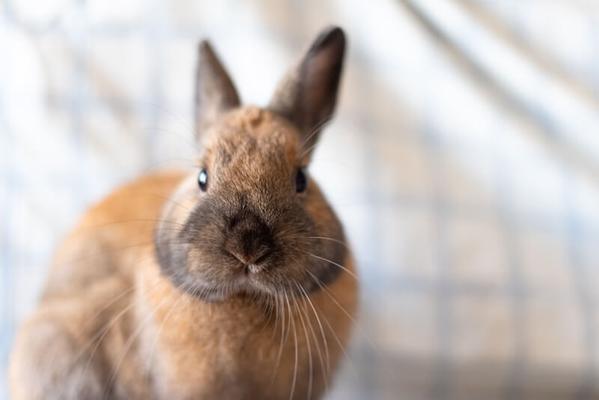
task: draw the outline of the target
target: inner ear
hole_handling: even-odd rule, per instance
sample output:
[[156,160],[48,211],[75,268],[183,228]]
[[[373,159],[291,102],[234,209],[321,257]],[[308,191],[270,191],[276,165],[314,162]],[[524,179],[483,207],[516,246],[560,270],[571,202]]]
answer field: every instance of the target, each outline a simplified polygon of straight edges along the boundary
[[237,91],[230,77],[222,63],[208,41],[204,40],[199,44],[199,55],[196,73],[195,96],[195,119],[196,135],[200,135],[221,116],[225,112],[240,105],[240,99]]
[[342,29],[338,27],[329,27],[319,34],[299,63],[289,71],[278,86],[269,105],[270,109],[291,121],[300,131],[303,137],[303,147],[307,149],[313,148],[319,136],[321,129],[333,116],[335,109],[339,85],[342,72],[346,40]]

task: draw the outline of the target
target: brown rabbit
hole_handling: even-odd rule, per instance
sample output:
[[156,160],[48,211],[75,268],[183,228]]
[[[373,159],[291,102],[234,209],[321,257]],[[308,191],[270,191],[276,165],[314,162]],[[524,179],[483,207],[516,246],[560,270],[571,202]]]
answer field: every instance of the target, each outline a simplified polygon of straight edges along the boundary
[[22,327],[16,339],[9,371],[13,399],[295,399],[320,398],[329,385],[349,338],[357,301],[358,282],[340,223],[317,186],[305,171],[322,126],[333,115],[343,62],[345,38],[341,28],[328,28],[319,36],[296,68],[285,78],[267,108],[242,107],[235,87],[207,41],[200,44],[196,94],[196,119],[198,138],[202,144],[198,170],[189,172],[165,172],[148,175],[126,185],[91,209],[57,252],[39,309]]

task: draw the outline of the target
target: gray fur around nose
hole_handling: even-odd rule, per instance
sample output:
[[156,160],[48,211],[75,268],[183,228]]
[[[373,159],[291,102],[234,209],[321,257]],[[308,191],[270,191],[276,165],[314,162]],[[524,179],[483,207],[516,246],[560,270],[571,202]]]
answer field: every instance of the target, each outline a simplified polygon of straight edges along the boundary
[[274,251],[274,240],[271,228],[254,212],[244,209],[235,214],[227,220],[226,236],[224,242],[224,249],[244,264],[260,263]]

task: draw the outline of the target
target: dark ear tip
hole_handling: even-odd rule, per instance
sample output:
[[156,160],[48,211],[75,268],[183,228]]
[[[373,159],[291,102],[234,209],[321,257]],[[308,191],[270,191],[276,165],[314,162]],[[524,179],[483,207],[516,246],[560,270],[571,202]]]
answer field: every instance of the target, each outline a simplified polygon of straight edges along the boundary
[[201,40],[198,46],[198,52],[201,57],[208,56],[212,56],[214,55],[214,51],[212,46],[209,41],[209,40],[205,39]]
[[321,32],[311,46],[310,51],[316,51],[329,46],[333,45],[338,47],[342,49],[345,47],[346,37],[343,29],[337,26],[329,26],[321,31]]

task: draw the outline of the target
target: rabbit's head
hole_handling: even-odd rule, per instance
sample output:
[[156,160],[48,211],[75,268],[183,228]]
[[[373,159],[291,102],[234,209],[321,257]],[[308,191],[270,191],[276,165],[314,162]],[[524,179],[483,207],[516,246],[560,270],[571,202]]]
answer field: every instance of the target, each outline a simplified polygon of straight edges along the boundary
[[340,28],[329,28],[319,35],[300,62],[283,80],[266,108],[242,106],[232,81],[207,41],[200,44],[196,89],[196,129],[202,150],[199,156],[199,168],[187,177],[165,206],[155,237],[158,260],[163,273],[182,289],[205,300],[216,301],[240,294],[260,295],[301,294],[322,289],[344,271],[343,263],[346,252],[342,227],[317,185],[307,172],[308,163],[323,126],[333,115],[341,75],[346,38]]

